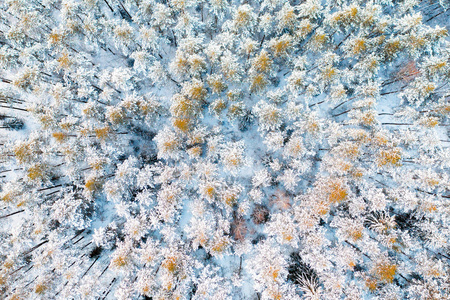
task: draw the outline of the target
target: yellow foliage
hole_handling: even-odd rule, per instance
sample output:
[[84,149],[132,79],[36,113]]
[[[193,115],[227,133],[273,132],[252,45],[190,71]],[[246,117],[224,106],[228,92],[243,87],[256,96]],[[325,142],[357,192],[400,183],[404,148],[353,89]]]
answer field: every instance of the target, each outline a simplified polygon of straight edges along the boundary
[[166,151],[171,151],[176,150],[179,144],[177,139],[172,139],[164,142],[162,146],[163,146],[165,152]]
[[266,73],[270,71],[272,66],[272,61],[269,56],[267,52],[263,50],[258,56],[257,55],[253,61],[252,66],[257,72],[264,72]]
[[191,123],[189,119],[185,119],[177,118],[173,120],[173,126],[181,131],[186,133],[190,128]]
[[390,262],[379,262],[381,263],[377,263],[372,271],[373,274],[378,281],[384,283],[392,283],[393,280],[397,270],[397,265],[389,263]]
[[378,166],[391,165],[398,166],[400,165],[401,155],[401,149],[399,148],[391,148],[393,149],[384,150],[380,150],[378,157]]
[[298,28],[295,33],[296,37],[303,39],[311,32],[313,28],[309,19],[303,19],[299,24]]
[[279,274],[279,270],[278,268],[270,267],[268,272],[270,276],[274,281],[277,280]]
[[437,126],[439,123],[439,119],[436,117],[424,117],[426,118],[422,118],[420,121],[421,124],[427,127],[431,127],[430,128]]
[[21,142],[20,144],[16,145],[13,149],[14,154],[16,158],[21,164],[24,163],[31,161],[34,152],[32,148],[32,143],[30,142]]
[[437,208],[435,204],[434,203],[426,202],[427,203],[422,203],[421,208],[422,210],[430,213],[438,211],[437,210]]
[[426,180],[427,185],[428,185],[432,187],[437,187],[435,186],[439,185],[440,181],[434,178],[430,178]]
[[115,256],[111,261],[111,265],[117,267],[121,267],[126,266],[128,262],[126,257],[122,255],[117,255],[119,256]]
[[45,173],[44,174],[44,169],[42,165],[38,164],[36,164],[34,165],[28,169],[27,176],[30,180],[37,180],[43,178]]
[[352,53],[355,55],[359,54],[364,51],[366,50],[366,43],[365,39],[359,38],[354,40],[354,44],[352,46]]
[[444,115],[450,114],[450,104],[441,104],[436,108],[436,112],[437,112]]
[[281,29],[287,28],[292,29],[294,29],[295,25],[297,22],[297,16],[295,13],[294,7],[293,7],[289,5],[285,5],[279,13],[278,17],[279,19],[278,28]]
[[53,119],[50,115],[44,114],[45,115],[40,115],[38,118],[40,122],[43,126],[44,128],[48,128],[52,123]]
[[80,135],[84,137],[86,137],[92,132],[87,128],[82,128],[78,131],[80,131]]
[[223,190],[221,195],[222,201],[226,204],[230,206],[233,206],[236,202],[239,196],[239,192],[233,189],[226,189],[224,190]]
[[368,61],[367,66],[368,70],[372,72],[374,72],[379,65],[379,63],[378,59],[374,58],[370,58],[370,61]]
[[429,71],[431,74],[435,74],[437,72],[441,70],[446,66],[447,66],[447,62],[445,60],[441,60],[427,67]]
[[328,199],[330,203],[339,203],[346,199],[348,193],[342,182],[339,181],[341,180],[332,180],[328,185]]
[[156,108],[155,104],[149,101],[143,101],[138,103],[139,108],[143,115],[148,115],[146,114],[154,113],[156,109]]
[[372,125],[376,123],[376,119],[374,114],[373,111],[367,111],[363,113],[362,114],[360,119],[362,124],[368,126]]
[[227,102],[225,100],[221,99],[218,99],[212,103],[210,107],[214,112],[216,115],[220,115],[220,114],[227,106]]
[[37,80],[37,74],[36,70],[32,69],[25,69],[24,71],[15,78],[13,79],[12,84],[18,88],[26,90],[32,87],[33,82]]
[[387,145],[389,141],[389,139],[385,136],[382,134],[376,134],[372,140],[372,141],[375,145],[380,146]]
[[123,110],[119,107],[114,107],[107,112],[107,117],[109,121],[113,124],[119,124],[123,123],[125,118],[125,114]]
[[52,132],[52,136],[56,139],[56,141],[61,143],[62,142],[64,141],[67,136],[65,133],[61,132],[54,132],[53,134]]
[[351,239],[355,242],[363,238],[363,233],[361,229],[352,228],[352,229],[347,232]]
[[275,126],[279,123],[282,117],[281,112],[278,108],[273,105],[262,103],[258,110],[257,114],[259,118],[262,125]]
[[356,142],[361,143],[366,143],[370,141],[370,139],[369,135],[367,131],[363,129],[354,129],[348,133],[350,137],[354,139]]
[[258,74],[254,76],[253,76],[251,80],[251,88],[250,86],[251,91],[260,91],[264,89],[268,83],[267,79],[266,79],[264,74]]
[[172,99],[173,103],[171,107],[170,106],[170,110],[173,116],[180,118],[188,118],[192,117],[196,114],[198,106],[191,100],[179,94],[176,94]]
[[91,117],[95,116],[96,110],[95,106],[90,103],[86,104],[85,103],[83,110],[82,108],[82,113],[86,115],[87,117]]
[[356,143],[346,144],[346,147],[344,148],[343,155],[347,158],[354,158],[352,159],[359,157],[360,152],[359,147]]
[[95,129],[94,131],[97,138],[101,140],[106,140],[111,132],[111,130],[109,126],[105,126],[105,127]]
[[371,292],[375,291],[377,288],[377,282],[376,280],[371,278],[367,278],[365,282],[366,285]]
[[365,171],[361,168],[356,168],[351,171],[351,176],[355,179],[359,179],[364,175],[363,171]]
[[93,168],[95,170],[100,170],[104,165],[106,161],[104,160],[106,159],[96,159],[94,160],[89,162],[89,166]]
[[335,12],[335,13],[331,15],[331,24],[336,25],[342,26],[343,25],[347,25],[357,21],[358,12],[359,12],[358,8],[356,5],[352,5],[341,11]]
[[384,47],[384,51],[387,59],[390,59],[394,57],[397,52],[401,49],[401,45],[399,40],[390,40],[392,41],[387,41]]
[[239,78],[239,70],[237,66],[230,66],[222,65],[221,71],[224,77],[231,80],[235,79],[235,77]]
[[204,193],[208,198],[212,199],[216,193],[215,188],[213,185],[209,185],[204,188]]
[[291,136],[290,140],[286,143],[284,151],[286,156],[287,155],[293,157],[299,157],[303,154],[305,150],[301,137],[297,136]]
[[57,61],[59,65],[59,69],[68,69],[72,65],[72,61],[71,61],[68,53],[66,52],[64,52],[58,59],[57,57]]
[[241,92],[238,90],[231,90],[226,93],[227,97],[228,100],[231,101],[235,101],[239,100],[241,96]]
[[169,256],[162,262],[161,266],[166,269],[170,272],[172,273],[175,272],[177,265],[177,258],[174,256]]
[[273,291],[270,293],[272,298],[275,300],[281,300],[282,298],[282,294],[278,291]]
[[433,41],[439,40],[441,38],[448,36],[448,31],[445,27],[441,27],[433,30],[433,32],[428,34],[429,39]]
[[35,293],[39,294],[43,294],[48,288],[45,284],[46,283],[38,283],[37,285],[36,283],[35,290],[34,288]]
[[15,193],[11,192],[7,192],[9,193],[5,193],[0,199],[5,202],[9,203],[12,202],[15,196]]
[[58,125],[64,130],[69,130],[73,128],[73,123],[69,122],[62,122]]
[[250,12],[248,10],[239,8],[236,13],[235,17],[234,18],[234,22],[237,29],[243,28],[249,26],[252,19]]
[[30,28],[35,25],[34,22],[36,22],[36,15],[32,13],[24,13],[21,18],[20,23],[20,24],[22,27],[27,29]]
[[278,110],[271,110],[266,116],[266,121],[269,123],[274,124],[278,123],[279,119],[280,119],[281,115]]
[[114,30],[114,35],[115,33],[116,37],[124,41],[129,41],[131,40],[133,35],[132,28],[131,26],[117,26]]
[[293,85],[291,86],[298,87],[302,87],[304,83],[304,78],[301,76],[293,76],[289,77],[289,83]]
[[271,50],[272,50],[275,57],[281,57],[287,55],[289,49],[291,45],[291,37],[287,35],[279,39],[278,39],[271,41],[270,46]]
[[226,248],[229,244],[229,240],[225,237],[221,237],[214,241],[211,250],[214,252],[218,253],[222,253]]
[[215,76],[210,76],[212,77],[208,78],[208,83],[210,86],[214,94],[215,93],[219,94],[222,92],[227,88],[226,83],[225,85],[221,77]]
[[433,67],[437,70],[441,69],[447,65],[447,62],[446,61],[442,61],[438,63]]
[[407,40],[408,43],[410,48],[414,50],[421,48],[426,45],[427,41],[423,36],[410,35],[408,39]]
[[312,39],[312,44],[318,48],[326,43],[328,39],[328,36],[324,33],[318,33],[314,35]]
[[292,240],[293,238],[292,234],[291,234],[287,232],[282,232],[282,236],[283,240],[288,241],[288,242]]
[[184,92],[190,99],[199,101],[203,101],[207,94],[207,90],[204,87],[202,82],[198,81],[193,81],[192,83],[188,85],[183,88]]
[[204,142],[205,140],[205,136],[203,132],[201,131],[194,131],[193,133],[189,135],[189,139],[188,143],[193,144],[199,144]]
[[353,166],[351,163],[341,159],[337,158],[334,161],[334,166],[339,169],[343,171],[343,172],[347,172],[350,171]]
[[173,67],[177,70],[178,73],[182,74],[187,70],[188,66],[188,62],[187,58],[177,51],[176,55],[173,62],[172,63]]
[[49,38],[48,41],[50,45],[56,45],[60,43],[62,41],[63,35],[59,33],[54,30],[49,34]]
[[235,118],[243,115],[244,112],[242,103],[238,102],[231,105],[230,106],[228,110],[228,114],[231,118]]
[[14,266],[14,261],[11,259],[7,259],[2,266],[3,269],[6,270],[7,270]]
[[435,90],[435,84],[433,83],[430,83],[426,84],[423,88],[422,93],[425,95],[427,95]]
[[329,212],[330,208],[330,207],[329,203],[326,202],[321,200],[316,203],[317,211],[318,214],[322,216],[326,215]]
[[322,69],[322,76],[323,76],[325,80],[331,80],[337,73],[336,68],[335,68],[331,66],[328,66]]
[[88,178],[85,183],[85,187],[88,191],[92,192],[98,189],[100,185],[100,182],[95,178]]
[[[8,299],[11,300],[19,300],[26,299],[25,297],[24,299],[24,295],[23,297],[20,292],[15,292],[15,293],[11,295]],[[0,280],[0,285],[2,284],[1,281],[1,277]]]
[[317,120],[313,119],[310,120],[309,119],[305,125],[305,128],[307,132],[311,134],[315,134],[319,132],[320,128],[319,123]]
[[230,166],[235,167],[239,166],[241,163],[241,158],[237,156],[233,156],[235,155],[227,157],[226,162],[226,164]]
[[202,154],[202,147],[200,146],[196,146],[191,148],[188,150],[188,153],[191,155],[189,156],[196,157],[200,157]]
[[188,61],[190,65],[191,71],[192,72],[201,72],[206,69],[206,64],[204,60],[201,56],[197,55],[194,55],[190,57]]
[[387,242],[389,246],[393,248],[395,251],[395,249],[397,246],[393,244],[397,243],[397,238],[395,237],[390,237]]
[[25,205],[27,203],[26,199],[22,198],[21,197],[21,201],[17,203],[16,207],[17,205],[17,207],[21,207]]
[[140,289],[141,294],[146,295],[151,291],[151,287],[147,284]]
[[225,202],[228,206],[233,206],[236,202],[236,198],[235,196],[231,194],[226,194],[224,198]]

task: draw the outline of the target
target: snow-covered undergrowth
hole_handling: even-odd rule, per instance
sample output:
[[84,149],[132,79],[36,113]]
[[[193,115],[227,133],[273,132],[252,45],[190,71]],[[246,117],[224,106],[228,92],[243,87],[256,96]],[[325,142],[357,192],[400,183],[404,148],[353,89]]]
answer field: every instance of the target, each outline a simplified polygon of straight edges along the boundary
[[172,0],[6,0],[0,1],[0,283],[0,299],[350,299],[450,299],[449,175],[450,51],[448,39],[448,1],[390,0],[357,1],[311,0],[298,1]]

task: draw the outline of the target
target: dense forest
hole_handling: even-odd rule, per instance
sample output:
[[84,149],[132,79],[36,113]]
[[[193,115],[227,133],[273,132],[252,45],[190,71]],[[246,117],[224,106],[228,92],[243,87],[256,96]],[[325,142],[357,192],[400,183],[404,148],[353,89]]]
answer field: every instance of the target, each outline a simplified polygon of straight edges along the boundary
[[104,0],[0,0],[0,299],[171,299],[330,300],[385,299],[450,300],[450,37],[450,2],[446,0]]

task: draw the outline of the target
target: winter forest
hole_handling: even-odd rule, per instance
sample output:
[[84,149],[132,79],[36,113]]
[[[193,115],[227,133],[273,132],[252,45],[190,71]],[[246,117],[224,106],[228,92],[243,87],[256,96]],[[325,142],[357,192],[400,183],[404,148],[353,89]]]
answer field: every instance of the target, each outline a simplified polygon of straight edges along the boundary
[[40,299],[233,300],[336,300],[381,299],[450,300],[450,0],[41,0],[0,0],[0,300]]

